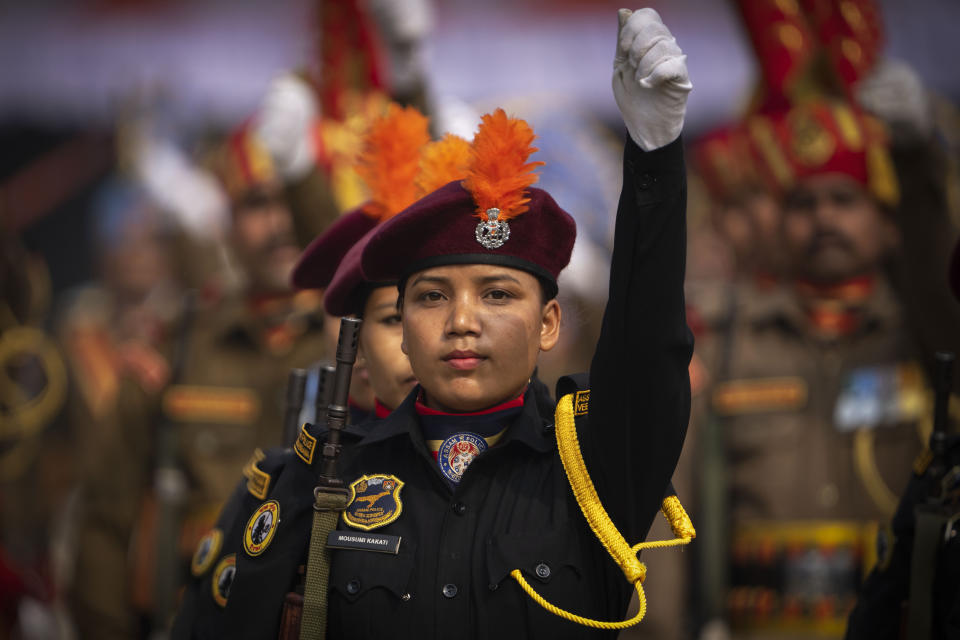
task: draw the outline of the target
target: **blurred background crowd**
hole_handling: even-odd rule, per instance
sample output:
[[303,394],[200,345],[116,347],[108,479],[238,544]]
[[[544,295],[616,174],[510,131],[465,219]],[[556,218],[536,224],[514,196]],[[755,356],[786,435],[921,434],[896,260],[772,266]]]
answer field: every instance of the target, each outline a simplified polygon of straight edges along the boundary
[[[220,0],[46,0],[0,7],[0,638],[136,638],[163,631],[195,548],[243,472],[255,484],[257,449],[279,445],[290,368],[313,368],[331,357],[338,320],[323,315],[321,291],[291,291],[288,277],[300,251],[334,219],[362,203],[368,194],[353,168],[368,124],[393,100],[430,114],[432,133],[472,136],[481,114],[498,105],[531,123],[539,138],[540,184],[578,220],[574,259],[560,281],[564,323],[562,346],[541,358],[540,376],[550,385],[564,372],[587,370],[600,325],[619,187],[623,129],[609,86],[617,4],[607,0],[283,0],[239,3]],[[684,135],[689,173],[687,280],[688,321],[698,341],[690,370],[694,408],[688,441],[674,482],[700,533],[685,552],[650,559],[649,619],[627,637],[686,638],[712,634],[842,636],[860,583],[870,569],[887,562],[893,536],[884,533],[931,431],[931,361],[935,349],[960,350],[960,304],[949,289],[950,256],[960,231],[960,78],[955,69],[960,5],[946,0],[676,0],[653,3],[686,53],[693,83]],[[351,396],[358,414],[374,408],[361,374]]]

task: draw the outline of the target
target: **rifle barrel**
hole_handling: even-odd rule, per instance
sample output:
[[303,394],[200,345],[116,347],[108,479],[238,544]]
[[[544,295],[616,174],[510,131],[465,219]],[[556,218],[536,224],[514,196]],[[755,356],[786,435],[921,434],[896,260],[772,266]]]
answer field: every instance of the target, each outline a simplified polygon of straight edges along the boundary
[[315,415],[314,422],[318,424],[325,421],[327,409],[333,398],[333,391],[335,375],[335,366],[328,364],[323,364],[318,369],[317,391],[315,399]]
[[363,320],[349,317],[341,320],[340,331],[336,356],[336,368],[334,374],[332,397],[326,413],[326,422],[328,429],[327,438],[323,448],[323,456],[320,481],[328,486],[341,486],[342,482],[336,475],[336,459],[340,451],[340,440],[341,430],[345,426],[348,412],[349,390],[353,366],[356,360],[359,330]]
[[284,423],[284,446],[289,447],[294,445],[299,429],[299,417],[304,401],[308,376],[308,371],[303,369],[295,368],[290,371],[287,384]]

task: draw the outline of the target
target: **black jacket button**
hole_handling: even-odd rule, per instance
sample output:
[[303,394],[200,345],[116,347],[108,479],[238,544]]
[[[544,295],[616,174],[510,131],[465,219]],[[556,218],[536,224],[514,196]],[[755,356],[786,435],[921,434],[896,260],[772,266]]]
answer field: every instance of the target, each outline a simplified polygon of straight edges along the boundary
[[453,512],[458,515],[464,515],[467,509],[466,505],[461,502],[457,502],[452,505]]
[[442,591],[443,595],[447,598],[453,598],[458,594],[458,589],[456,585],[451,583],[449,583],[443,586]]
[[535,572],[537,576],[541,579],[545,580],[549,578],[551,574],[551,570],[549,566],[544,563],[539,563],[535,568]]
[[349,581],[346,586],[346,590],[348,594],[353,595],[357,594],[360,589],[360,582],[355,579]]
[[640,176],[638,180],[637,185],[640,190],[645,190],[649,189],[653,182],[653,177],[649,173],[645,173]]

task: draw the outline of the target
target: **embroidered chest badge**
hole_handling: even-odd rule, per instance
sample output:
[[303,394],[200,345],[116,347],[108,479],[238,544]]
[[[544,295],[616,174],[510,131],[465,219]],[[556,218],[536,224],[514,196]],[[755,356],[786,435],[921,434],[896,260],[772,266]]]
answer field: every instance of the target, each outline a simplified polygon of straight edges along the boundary
[[395,476],[386,474],[364,475],[350,484],[351,497],[343,516],[344,522],[351,527],[367,531],[387,525],[398,519],[402,512],[402,502],[399,494],[405,483]]
[[481,436],[471,433],[457,433],[445,439],[438,450],[437,459],[439,467],[444,476],[453,482],[459,483],[468,466],[477,456],[488,448],[486,440]]
[[280,519],[279,504],[276,500],[269,500],[260,506],[249,519],[245,529],[243,542],[245,551],[251,556],[257,556],[263,553],[273,540]]

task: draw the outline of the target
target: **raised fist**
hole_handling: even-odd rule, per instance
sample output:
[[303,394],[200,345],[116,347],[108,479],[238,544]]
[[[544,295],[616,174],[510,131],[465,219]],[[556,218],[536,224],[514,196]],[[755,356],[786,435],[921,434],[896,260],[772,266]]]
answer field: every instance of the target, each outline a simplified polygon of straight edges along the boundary
[[649,151],[666,145],[678,138],[683,126],[687,95],[692,89],[686,65],[686,57],[656,11],[647,7],[634,12],[623,8],[618,11],[619,27],[613,77],[613,92],[631,138],[643,149]]
[[312,89],[306,81],[292,73],[285,73],[273,79],[254,121],[255,131],[271,156],[278,172],[286,180],[296,180],[308,173],[315,164],[316,154],[311,131],[318,114],[317,102]]

